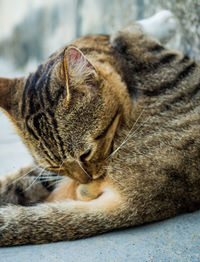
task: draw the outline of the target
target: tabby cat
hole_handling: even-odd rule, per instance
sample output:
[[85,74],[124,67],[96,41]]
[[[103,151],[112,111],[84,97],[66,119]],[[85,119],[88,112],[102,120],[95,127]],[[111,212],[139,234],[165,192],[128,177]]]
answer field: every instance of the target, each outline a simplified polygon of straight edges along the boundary
[[[49,59],[38,67],[36,72],[32,73],[26,78],[6,79],[0,77],[0,105],[15,126],[18,133],[34,158],[34,164],[2,178],[0,182],[0,246],[6,246],[33,243],[42,243],[83,238],[115,229],[138,225],[171,217],[184,212],[197,210],[200,206],[200,65],[187,56],[167,49],[158,41],[148,34],[153,26],[148,27],[148,19],[131,25],[111,36],[105,35],[93,35],[80,38],[52,55]],[[166,33],[158,39],[162,41],[171,31],[171,25],[165,21],[170,15],[166,13],[155,20],[155,28],[161,26]],[[156,30],[151,32],[156,35]]]

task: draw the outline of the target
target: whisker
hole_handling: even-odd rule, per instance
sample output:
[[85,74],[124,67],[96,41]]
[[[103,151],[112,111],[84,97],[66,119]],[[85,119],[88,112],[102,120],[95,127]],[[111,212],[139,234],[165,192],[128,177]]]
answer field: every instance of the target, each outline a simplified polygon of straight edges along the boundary
[[49,179],[54,180],[58,178],[60,178],[60,179],[64,177],[62,176],[58,176],[60,175],[56,176],[41,176],[40,180],[45,179]]
[[[57,183],[58,180],[56,179],[50,179],[52,180],[46,179],[40,179],[38,182],[38,183],[43,182],[50,182],[56,180]],[[59,180],[62,180],[61,177]]]
[[[55,174],[57,175],[56,178],[55,184],[54,182],[53,185],[57,184],[56,185],[61,181],[59,181],[59,177],[61,177],[60,174],[61,169],[64,163],[64,161],[62,161],[61,165],[60,165],[58,173]],[[62,178],[63,178],[63,177],[62,176]]]
[[11,181],[10,184],[13,184],[24,178],[26,176],[37,169],[38,169],[38,166],[37,165],[35,166],[26,173],[21,176],[20,176],[17,178]]
[[[61,180],[62,182],[63,177],[62,179],[54,180],[56,181],[52,182],[51,183],[49,186],[55,186],[56,184],[56,187]],[[47,181],[49,180],[45,181],[43,182],[49,182]],[[53,181],[53,180],[52,179],[52,181]]]
[[149,117],[142,123],[141,124],[141,125],[137,127],[135,131],[125,140],[122,142],[122,144],[110,155],[112,156],[121,148],[123,147],[126,142],[127,144],[127,141],[135,136],[137,131],[140,129],[141,129],[141,127],[151,118]]
[[91,179],[92,178],[88,173],[82,166],[78,159],[75,159],[78,164],[85,174]]
[[[133,129],[136,125],[144,112],[144,110],[147,108],[145,107],[144,107],[140,114],[134,123],[127,135],[121,144],[105,159],[107,160],[113,156],[120,148],[122,148],[125,143],[131,138],[132,138],[133,134],[139,130],[146,121],[146,120],[138,127],[132,132]],[[148,119],[149,121],[149,118]]]
[[[124,185],[120,183],[121,182],[117,180],[113,175],[109,173],[109,176],[117,183],[118,183],[123,189]],[[105,169],[107,172],[110,168],[109,167],[105,167]]]
[[41,178],[41,175],[47,170],[44,168],[42,168],[41,172],[36,176],[32,182],[25,190],[26,191],[30,189],[38,179],[40,176]]
[[[63,161],[60,166],[53,166],[54,169],[55,168],[59,170],[57,171],[49,171],[45,169],[48,168],[52,168],[53,167],[51,166],[47,165],[42,172],[41,174],[40,172],[40,176],[37,176],[35,180],[35,181],[39,178],[40,178],[38,183],[36,184],[38,184],[42,182],[48,182],[55,181],[55,183],[51,183],[51,185],[57,184],[62,178],[63,180],[63,176],[61,175],[59,175],[62,167],[64,163],[64,161]],[[46,172],[44,176],[42,174],[44,171],[45,170]]]
[[54,185],[59,183],[64,177],[62,176],[45,177],[41,176],[39,180],[37,181],[39,182],[35,182],[36,186],[37,184],[41,184],[41,182],[51,182],[49,186],[54,186]]
[[59,167],[58,175],[59,175],[62,167],[64,163],[64,161],[62,161],[61,165]]

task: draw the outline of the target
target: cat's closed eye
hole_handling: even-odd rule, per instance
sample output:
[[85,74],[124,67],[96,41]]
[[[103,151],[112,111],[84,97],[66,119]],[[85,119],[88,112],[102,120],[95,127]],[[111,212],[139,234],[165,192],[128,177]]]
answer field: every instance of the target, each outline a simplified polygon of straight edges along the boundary
[[90,155],[92,151],[91,149],[87,150],[86,152],[80,156],[80,161],[82,162],[86,162],[87,159]]

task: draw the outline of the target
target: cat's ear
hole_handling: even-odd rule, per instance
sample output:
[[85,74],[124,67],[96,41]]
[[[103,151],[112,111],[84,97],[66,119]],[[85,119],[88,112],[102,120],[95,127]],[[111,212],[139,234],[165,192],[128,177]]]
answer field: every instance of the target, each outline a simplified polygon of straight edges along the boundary
[[1,107],[8,112],[10,111],[12,102],[12,94],[14,91],[16,85],[17,79],[1,78],[0,79],[0,107]]
[[73,46],[69,46],[65,51],[64,60],[64,67],[66,80],[67,86],[71,83],[76,84],[81,84],[86,81],[90,82],[95,80],[97,76],[97,73],[95,68],[91,63],[79,49]]

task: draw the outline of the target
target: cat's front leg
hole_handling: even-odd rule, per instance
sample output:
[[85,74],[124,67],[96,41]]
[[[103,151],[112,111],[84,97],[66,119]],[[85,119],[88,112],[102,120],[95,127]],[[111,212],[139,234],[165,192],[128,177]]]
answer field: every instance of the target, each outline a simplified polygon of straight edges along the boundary
[[44,171],[45,170],[34,165],[30,165],[30,166],[23,168],[16,172],[8,174],[0,179],[0,206],[9,204],[30,205],[40,202],[47,198],[51,192],[54,188],[53,184],[54,182],[52,178],[48,183],[49,173]]

